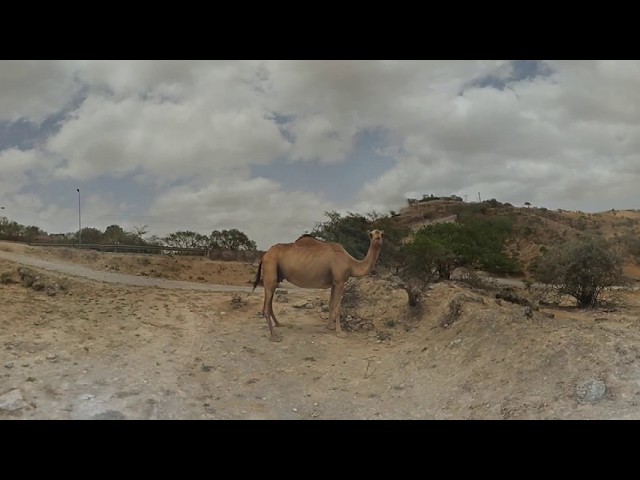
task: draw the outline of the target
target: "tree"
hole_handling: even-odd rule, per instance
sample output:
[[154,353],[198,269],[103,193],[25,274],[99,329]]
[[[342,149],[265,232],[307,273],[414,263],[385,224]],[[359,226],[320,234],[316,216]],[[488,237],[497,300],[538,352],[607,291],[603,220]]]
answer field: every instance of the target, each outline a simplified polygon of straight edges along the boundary
[[549,249],[538,258],[536,264],[535,276],[538,281],[551,285],[560,294],[567,294],[576,298],[579,307],[591,307],[596,306],[601,293],[607,289],[624,283],[622,272],[622,257],[605,240],[587,237],[564,243],[558,247]]
[[[84,227],[81,232],[81,236],[83,243],[88,244],[98,244],[102,242],[103,234],[101,230],[95,228],[89,227]],[[78,238],[76,234],[76,239]]]
[[7,217],[2,216],[0,219],[0,240],[7,240],[27,242],[31,242],[35,240],[40,236],[46,236],[47,233],[36,226],[25,226],[14,221],[10,221]]
[[126,236],[126,232],[118,225],[113,224],[106,228],[102,238],[102,243],[107,244],[124,243],[123,241]]
[[409,261],[417,261],[425,265],[427,261],[438,275],[439,279],[448,279],[455,268],[462,266],[468,266],[493,272],[518,272],[520,268],[515,261],[504,253],[504,243],[511,229],[510,223],[503,219],[495,219],[491,217],[484,218],[467,218],[464,223],[443,223],[427,225],[418,231],[411,242],[406,245],[406,251]]
[[132,229],[132,233],[136,236],[140,238],[141,238],[149,232],[149,228],[146,224],[142,226],[134,226]]
[[10,221],[8,218],[3,216],[4,217],[0,217],[0,239],[5,240],[10,240],[17,241],[21,240],[23,226],[14,221]]
[[464,225],[452,223],[441,223],[425,226],[416,233],[412,240],[405,245],[407,268],[406,273],[428,282],[437,276],[441,279],[449,279],[452,272],[455,268],[463,264],[462,252],[465,246]]
[[257,247],[255,242],[249,239],[245,233],[237,229],[232,229],[228,230],[221,230],[223,231],[213,230],[209,238],[209,248],[225,250],[244,251],[255,251]]
[[46,236],[46,232],[45,232],[38,227],[30,225],[30,226],[23,227],[22,232],[22,240],[26,242],[31,242],[36,241],[38,237],[42,236]]
[[208,242],[208,237],[199,233],[191,231],[179,231],[170,234],[162,239],[169,247],[184,248],[205,248]]
[[149,236],[146,240],[146,244],[154,246],[159,246],[164,244],[163,239],[158,236],[154,234],[154,235]]
[[527,208],[531,207],[531,203],[527,201],[528,202],[524,202],[524,205],[528,207]]

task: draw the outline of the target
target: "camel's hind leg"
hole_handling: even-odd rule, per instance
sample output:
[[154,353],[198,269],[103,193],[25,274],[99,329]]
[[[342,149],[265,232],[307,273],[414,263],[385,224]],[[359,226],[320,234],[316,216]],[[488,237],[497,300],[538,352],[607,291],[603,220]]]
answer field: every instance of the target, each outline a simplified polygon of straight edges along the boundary
[[267,322],[270,333],[270,340],[278,342],[283,339],[276,333],[271,321],[272,317],[276,326],[280,325],[273,313],[273,308],[272,306],[274,294],[277,286],[277,278],[275,266],[272,267],[269,264],[263,265],[263,275],[264,297],[263,309],[262,313]]

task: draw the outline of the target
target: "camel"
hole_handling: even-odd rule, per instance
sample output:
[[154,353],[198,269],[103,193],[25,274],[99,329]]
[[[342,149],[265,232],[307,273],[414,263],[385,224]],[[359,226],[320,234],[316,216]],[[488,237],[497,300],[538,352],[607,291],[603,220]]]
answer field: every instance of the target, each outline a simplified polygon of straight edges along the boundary
[[347,337],[341,328],[340,319],[341,301],[346,281],[351,277],[363,277],[371,272],[379,257],[384,231],[380,230],[369,231],[371,241],[367,254],[363,260],[354,259],[339,243],[321,241],[308,234],[303,235],[292,243],[278,243],[269,248],[260,261],[253,286],[253,291],[261,282],[264,288],[264,301],[262,313],[268,324],[271,341],[281,341],[282,339],[273,328],[281,325],[274,314],[272,304],[275,291],[281,281],[286,280],[300,288],[323,289],[331,288],[329,307],[329,320],[327,328],[331,329],[335,328],[337,337]]

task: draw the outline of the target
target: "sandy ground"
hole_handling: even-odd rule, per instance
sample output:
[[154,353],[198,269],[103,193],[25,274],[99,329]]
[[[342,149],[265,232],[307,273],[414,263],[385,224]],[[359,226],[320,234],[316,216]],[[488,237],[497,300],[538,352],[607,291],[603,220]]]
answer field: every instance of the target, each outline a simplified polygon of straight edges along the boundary
[[[338,338],[325,328],[327,291],[289,290],[285,302],[274,303],[284,341],[277,343],[269,342],[266,322],[258,316],[263,292],[224,292],[116,284],[29,267],[49,284],[63,285],[54,296],[14,283],[0,284],[0,419],[640,419],[640,292],[619,292],[610,308],[584,311],[566,306],[544,306],[527,317],[522,306],[495,299],[494,292],[478,290],[458,282],[436,283],[416,310],[406,306],[406,294],[381,277],[356,279],[345,299],[347,339]],[[197,268],[210,267],[215,283],[237,284],[244,291],[248,283],[243,268],[206,261]],[[0,275],[18,281],[18,263],[0,257]],[[589,381],[605,388],[602,395],[586,399],[582,396]],[[41,256],[12,245],[13,252],[61,261],[45,251]],[[129,255],[119,271],[125,270],[145,256]],[[94,261],[118,264],[117,257],[101,254]],[[178,280],[195,267],[190,266],[166,277]],[[459,305],[458,315],[448,316],[452,303]],[[224,271],[233,271],[232,279],[218,280]],[[311,302],[312,308],[296,308]]]

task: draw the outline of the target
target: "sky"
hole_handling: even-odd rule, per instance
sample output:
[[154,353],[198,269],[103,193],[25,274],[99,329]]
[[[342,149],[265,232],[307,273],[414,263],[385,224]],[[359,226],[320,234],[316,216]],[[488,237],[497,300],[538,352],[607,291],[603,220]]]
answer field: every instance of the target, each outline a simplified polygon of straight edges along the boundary
[[290,242],[325,219],[324,212],[387,212],[405,207],[407,197],[420,198],[423,194],[456,195],[471,200],[494,198],[502,202],[591,212],[640,207],[640,61],[433,60],[353,61],[163,61],[66,61],[0,61],[0,198],[1,214],[24,225],[36,225],[50,233],[75,232],[79,225],[102,229],[114,223],[128,229],[146,225],[150,234],[162,236],[183,229],[208,235],[214,230],[239,228],[264,249],[277,242]]

